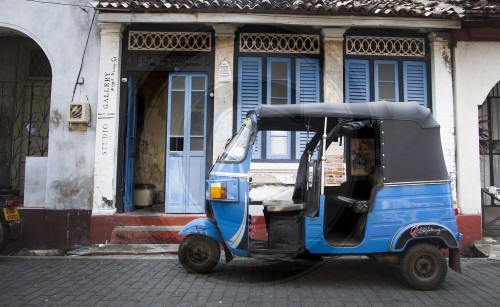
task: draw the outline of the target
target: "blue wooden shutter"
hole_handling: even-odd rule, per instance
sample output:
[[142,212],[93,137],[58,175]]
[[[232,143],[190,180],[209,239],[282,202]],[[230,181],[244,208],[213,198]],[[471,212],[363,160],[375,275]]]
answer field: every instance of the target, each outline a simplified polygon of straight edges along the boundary
[[425,62],[413,61],[404,61],[403,64],[404,97],[404,101],[413,101],[417,102],[423,106],[428,107],[427,79],[426,64]]
[[[254,57],[241,57],[238,61],[238,82],[237,99],[238,127],[242,124],[248,111],[256,108],[262,101],[262,58]],[[261,154],[260,146],[261,142],[261,133],[259,133],[255,145],[255,151],[253,155],[253,159],[261,159]]]
[[345,60],[345,91],[346,89],[345,98],[345,102],[366,102],[370,101],[370,94],[369,71],[369,60]]
[[[296,103],[316,103],[320,102],[320,67],[319,60],[315,59],[297,59],[296,64]],[[307,132],[298,132],[296,135],[296,159],[300,159],[302,153],[305,148],[307,140]],[[311,131],[309,134],[309,140],[315,135]]]

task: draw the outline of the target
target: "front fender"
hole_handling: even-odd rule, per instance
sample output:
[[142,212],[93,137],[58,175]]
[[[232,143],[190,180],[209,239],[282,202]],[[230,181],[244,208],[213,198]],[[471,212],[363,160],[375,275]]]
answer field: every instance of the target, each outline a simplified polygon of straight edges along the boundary
[[199,218],[187,223],[179,233],[179,235],[199,234],[207,236],[221,243],[224,243],[222,236],[218,228],[215,223],[211,220],[207,218]]
[[460,237],[460,234],[453,235],[449,228],[439,224],[430,222],[425,223],[416,223],[410,224],[400,229],[394,237],[393,237],[390,250],[396,252],[404,250],[409,242],[413,240],[424,239],[432,239],[436,238],[441,240],[448,248],[458,248],[458,241]]

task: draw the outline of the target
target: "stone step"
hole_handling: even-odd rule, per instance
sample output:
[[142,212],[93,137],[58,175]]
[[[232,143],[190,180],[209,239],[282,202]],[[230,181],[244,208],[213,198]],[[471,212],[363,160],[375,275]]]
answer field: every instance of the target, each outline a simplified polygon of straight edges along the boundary
[[132,213],[124,213],[109,215],[92,215],[91,220],[90,234],[91,244],[107,244],[116,241],[121,242],[120,237],[120,231],[117,232],[118,237],[114,237],[115,227],[127,226],[148,227],[152,226],[165,227],[182,227],[191,221],[198,218],[205,217],[205,215],[195,214],[177,214],[147,213],[148,214],[134,212]]
[[111,244],[179,244],[185,236],[179,236],[178,233],[182,228],[182,226],[115,226],[111,235]]
[[176,214],[159,214],[161,213],[145,215],[133,214],[126,213],[124,214],[115,214],[115,225],[118,226],[183,226],[195,219],[205,217],[205,215],[193,214],[184,214],[180,215]]
[[[123,214],[116,214],[109,216],[92,216],[91,233],[91,244],[178,244],[182,241],[183,237],[177,234],[186,224],[195,219],[205,217],[205,215],[181,215],[161,214],[151,215]],[[252,216],[250,227],[250,237],[257,240],[267,240],[267,233],[264,218],[263,216]]]

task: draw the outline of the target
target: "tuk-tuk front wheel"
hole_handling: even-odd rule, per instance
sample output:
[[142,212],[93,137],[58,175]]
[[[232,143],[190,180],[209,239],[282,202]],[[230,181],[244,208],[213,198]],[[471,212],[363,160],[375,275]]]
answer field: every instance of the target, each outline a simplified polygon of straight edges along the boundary
[[438,248],[431,244],[427,243],[418,243],[408,248],[403,255],[400,264],[400,270],[403,277],[410,286],[416,289],[423,290],[429,290],[436,289],[445,279],[447,272],[447,265],[446,260],[443,255],[439,252]]
[[7,244],[9,237],[7,222],[2,218],[4,217],[0,217],[0,252],[4,249]]
[[209,237],[202,235],[192,234],[194,235],[188,235],[182,242],[179,247],[178,256],[181,264],[188,272],[204,274],[211,272],[212,270],[217,264],[220,258],[220,248],[218,242]]

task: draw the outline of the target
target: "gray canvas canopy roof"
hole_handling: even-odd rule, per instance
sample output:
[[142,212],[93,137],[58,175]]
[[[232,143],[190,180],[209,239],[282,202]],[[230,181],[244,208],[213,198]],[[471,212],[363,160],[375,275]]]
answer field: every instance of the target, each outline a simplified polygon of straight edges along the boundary
[[323,133],[324,125],[324,118],[328,116],[328,132],[338,124],[340,117],[344,120],[377,120],[380,124],[380,149],[383,157],[384,183],[419,182],[440,181],[449,180],[442,149],[440,135],[440,127],[432,115],[429,109],[412,102],[371,102],[369,103],[326,103],[283,105],[263,105],[248,113],[257,115],[258,130],[306,131],[308,126],[311,131]]
[[259,130],[279,130],[280,126],[289,130],[306,130],[306,124],[311,126],[311,129],[318,131],[323,128],[324,121],[324,117],[342,118],[349,119],[390,119],[415,121],[423,128],[438,128],[439,124],[434,119],[429,109],[421,106],[414,102],[370,102],[366,103],[321,103],[305,104],[283,105],[262,105],[255,109],[249,112],[257,115],[258,119]]

